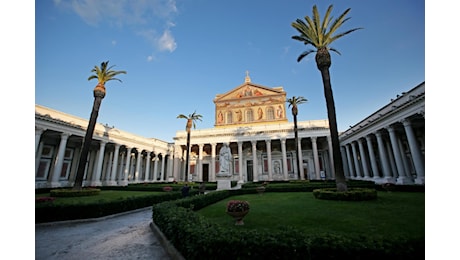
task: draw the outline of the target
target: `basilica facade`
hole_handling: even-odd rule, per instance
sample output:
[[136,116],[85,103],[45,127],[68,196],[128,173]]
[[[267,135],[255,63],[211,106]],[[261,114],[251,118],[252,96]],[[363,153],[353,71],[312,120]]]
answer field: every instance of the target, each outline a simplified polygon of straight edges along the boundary
[[[147,138],[106,125],[96,124],[93,140],[86,164],[83,186],[125,186],[132,183],[169,182],[176,181],[215,182],[220,171],[219,152],[227,144],[231,154],[228,169],[230,179],[242,183],[248,182],[334,179],[332,148],[328,120],[298,121],[298,141],[296,145],[293,123],[287,119],[291,112],[286,109],[286,93],[282,87],[268,87],[253,83],[247,74],[244,83],[225,93],[215,96],[215,123],[213,128],[191,130],[189,163],[185,162],[187,147],[187,131],[177,131],[172,143],[153,138]],[[398,108],[384,108],[340,135],[346,177],[350,179],[367,179],[382,182],[424,184],[424,83],[390,105]],[[36,104],[35,109],[35,188],[66,187],[73,186],[88,120],[80,118]]]

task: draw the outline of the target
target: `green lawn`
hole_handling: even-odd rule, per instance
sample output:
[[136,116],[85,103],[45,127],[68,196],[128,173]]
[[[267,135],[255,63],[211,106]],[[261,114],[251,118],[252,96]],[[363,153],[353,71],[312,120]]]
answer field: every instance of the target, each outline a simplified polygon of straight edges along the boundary
[[[393,192],[379,192],[377,200],[360,202],[319,200],[314,198],[311,192],[274,193],[254,194],[235,196],[206,207],[196,212],[217,224],[228,227],[248,229],[284,229],[289,226],[310,233],[317,233],[332,232],[340,234],[372,234],[376,237],[388,237],[403,235],[418,237],[424,237],[425,229],[425,193]],[[232,199],[248,200],[250,204],[250,212],[244,219],[245,226],[234,226],[234,219],[225,213],[226,203]]]

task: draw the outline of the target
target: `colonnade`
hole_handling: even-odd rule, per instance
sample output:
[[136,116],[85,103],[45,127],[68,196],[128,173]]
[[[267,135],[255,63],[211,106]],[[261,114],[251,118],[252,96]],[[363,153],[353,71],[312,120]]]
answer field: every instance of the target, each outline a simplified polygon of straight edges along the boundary
[[358,139],[342,144],[342,156],[347,159],[343,162],[346,164],[347,176],[352,179],[360,179],[373,180],[377,183],[416,184],[424,184],[425,169],[424,168],[424,132],[420,131],[418,136],[414,132],[413,126],[410,119],[407,118],[398,123],[387,126]]
[[[244,183],[250,181],[256,182],[263,181],[306,179],[321,179],[321,172],[326,173],[323,178],[335,178],[331,165],[330,153],[327,152],[332,145],[328,135],[321,136],[299,137],[298,150],[295,149],[295,139],[289,137],[270,139],[266,137],[258,138],[255,136],[239,140],[234,138],[216,137],[216,139],[225,140],[220,142],[205,142],[210,138],[205,138],[206,133],[199,133],[194,136],[190,151],[189,175],[187,179],[194,181],[216,181],[216,176],[219,171],[219,159],[218,152],[224,143],[228,143],[231,149],[233,158],[231,170],[232,176],[232,180]],[[180,142],[176,142],[175,149],[175,158],[174,175],[180,180],[184,180],[185,168],[184,162],[178,158],[185,158],[186,146],[180,144]],[[302,155],[299,165],[297,158],[299,150]],[[318,147],[318,139],[320,139],[320,147]],[[304,171],[310,175],[305,176]]]
[[[172,177],[172,158],[173,154],[171,150],[158,149],[158,152],[152,145],[145,144],[137,146],[134,142],[116,143],[118,142],[103,139],[101,140],[93,139],[87,161],[85,172],[83,186],[125,186],[129,183],[156,182],[166,181]],[[84,133],[77,134],[70,132],[60,132],[56,129],[48,129],[40,127],[36,127],[35,132],[35,156],[36,188],[63,187],[73,186],[76,174],[80,154],[82,147]]]

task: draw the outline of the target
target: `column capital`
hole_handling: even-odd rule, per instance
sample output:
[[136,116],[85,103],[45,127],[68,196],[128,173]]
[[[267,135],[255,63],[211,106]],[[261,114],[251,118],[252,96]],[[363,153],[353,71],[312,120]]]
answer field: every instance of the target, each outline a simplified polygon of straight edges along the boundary
[[40,134],[47,130],[47,128],[39,127],[35,126],[35,130],[36,134],[39,133]]
[[312,142],[316,142],[317,141],[317,137],[310,137],[312,141]]
[[72,135],[69,133],[63,132],[62,134],[61,132],[61,137],[62,139],[66,139]]
[[411,120],[407,118],[405,118],[401,120],[401,124],[402,122],[405,127],[410,126],[411,126]]
[[393,132],[391,133],[395,132],[395,129],[393,125],[389,125],[384,128],[389,132]]
[[270,144],[271,143],[271,139],[267,139],[265,140],[266,144]]

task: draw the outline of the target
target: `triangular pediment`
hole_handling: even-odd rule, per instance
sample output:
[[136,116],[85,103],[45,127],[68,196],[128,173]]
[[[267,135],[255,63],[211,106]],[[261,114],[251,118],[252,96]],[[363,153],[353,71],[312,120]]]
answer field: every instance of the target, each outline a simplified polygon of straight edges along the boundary
[[278,123],[287,121],[285,112],[286,94],[282,87],[277,87],[271,88],[252,83],[247,75],[243,84],[223,94],[217,94],[214,100],[215,106],[215,127],[233,127],[237,125],[250,125],[261,124]]
[[249,82],[247,82],[233,89],[226,93],[222,94],[218,94],[214,100],[215,103],[219,103],[225,101],[234,101],[240,99],[253,99],[259,97],[264,97],[277,96],[285,94],[285,93],[282,87],[271,88],[256,84]]

